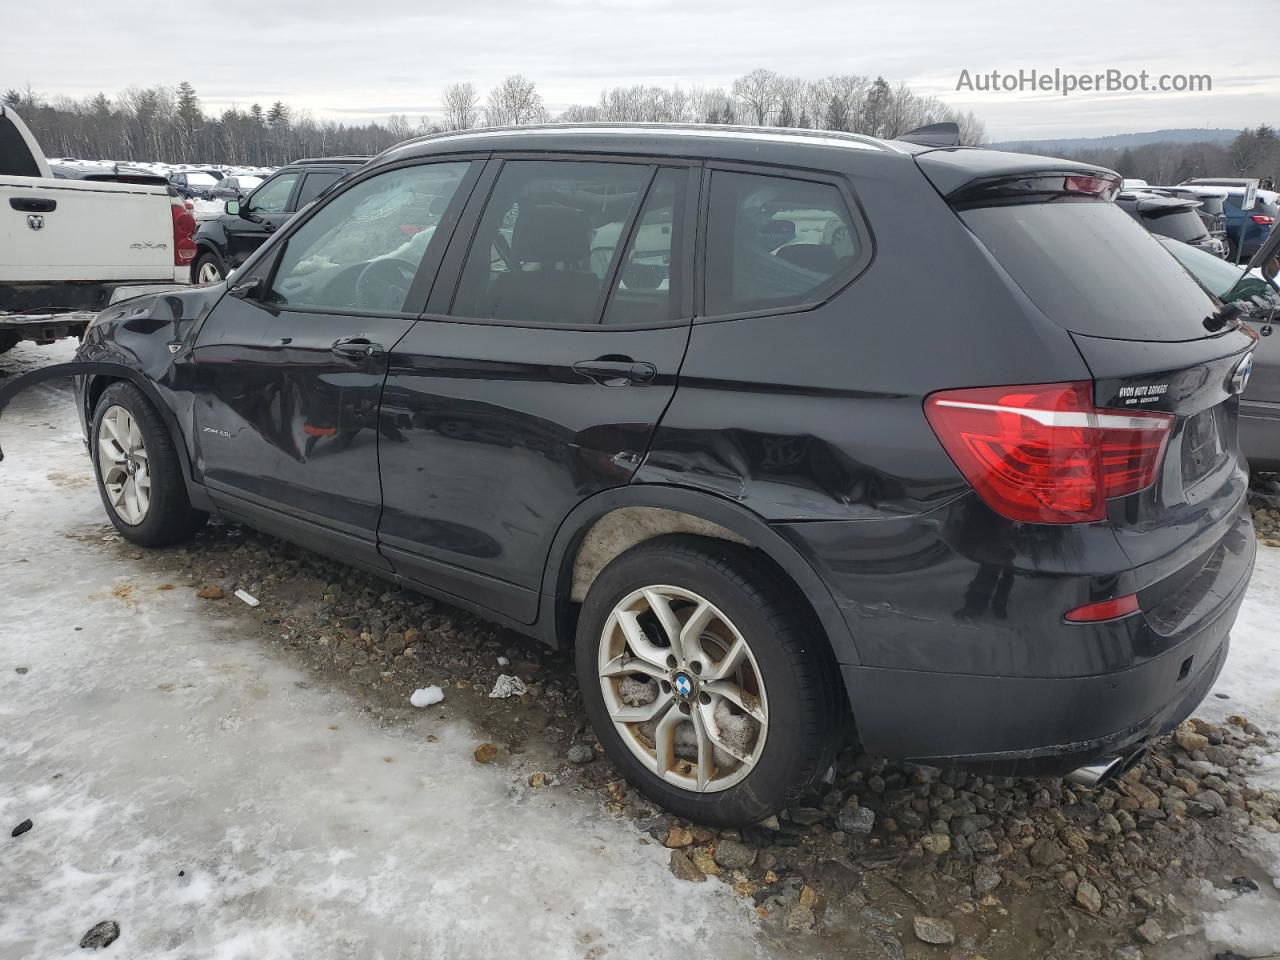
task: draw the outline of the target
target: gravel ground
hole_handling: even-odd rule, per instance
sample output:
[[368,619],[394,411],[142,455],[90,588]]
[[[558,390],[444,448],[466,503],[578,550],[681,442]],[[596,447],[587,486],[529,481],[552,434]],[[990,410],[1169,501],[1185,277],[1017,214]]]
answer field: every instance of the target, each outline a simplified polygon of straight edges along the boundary
[[[629,843],[661,850],[679,885],[724,885],[752,912],[764,941],[818,956],[1024,960],[1028,958],[1206,958],[1231,942],[1205,937],[1203,917],[1226,902],[1280,912],[1280,895],[1266,869],[1245,855],[1262,837],[1280,834],[1280,798],[1250,778],[1259,757],[1276,748],[1277,734],[1223,709],[1185,724],[1117,783],[1100,790],[1074,789],[1060,782],[987,778],[886,761],[845,749],[831,786],[770,821],[742,830],[714,830],[667,817],[627,786],[601,754],[583,716],[570,657],[460,612],[248,529],[214,523],[186,547],[145,553],[118,539],[104,523],[77,529],[82,550],[190,596],[196,611],[305,670],[316,687],[350,694],[369,726],[421,738],[421,719],[468,723],[470,763],[493,766],[521,789],[590,805],[631,831]],[[1280,535],[1280,512],[1260,498],[1254,511],[1263,544]],[[408,705],[414,689],[441,686],[445,702],[420,711]],[[521,680],[526,692],[498,699],[488,695],[503,674]],[[1258,575],[1280,579],[1280,559],[1262,556]],[[251,609],[234,596],[243,589],[261,604]]]

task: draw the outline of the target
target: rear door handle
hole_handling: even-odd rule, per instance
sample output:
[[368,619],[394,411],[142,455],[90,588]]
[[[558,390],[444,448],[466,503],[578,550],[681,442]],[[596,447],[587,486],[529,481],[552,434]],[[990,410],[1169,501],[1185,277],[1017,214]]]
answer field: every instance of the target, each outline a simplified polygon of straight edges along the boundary
[[370,359],[381,357],[387,353],[384,346],[363,337],[351,337],[349,338],[341,338],[333,343],[331,350],[335,355],[353,360]]
[[620,386],[630,384],[645,384],[653,381],[656,375],[656,367],[650,363],[633,361],[627,358],[620,359],[601,359],[590,361],[580,361],[573,364],[574,371],[581,375],[606,386]]
[[264,232],[270,233],[275,231],[277,228],[277,224],[270,222],[263,222],[263,228]]

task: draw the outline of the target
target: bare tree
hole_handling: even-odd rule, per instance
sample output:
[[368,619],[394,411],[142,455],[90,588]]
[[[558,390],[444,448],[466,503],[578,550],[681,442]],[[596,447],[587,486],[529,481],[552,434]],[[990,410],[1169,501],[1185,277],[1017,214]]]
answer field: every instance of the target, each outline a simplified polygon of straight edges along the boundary
[[744,104],[748,115],[756,125],[765,125],[779,101],[779,76],[768,69],[758,68],[735,80],[732,87],[733,95]]
[[485,111],[487,124],[493,126],[530,124],[545,119],[546,112],[540,95],[534,82],[519,74],[507,77],[489,93]]
[[469,82],[451,84],[444,89],[443,95],[444,117],[444,130],[464,130],[477,126],[479,119],[479,95],[474,85]]

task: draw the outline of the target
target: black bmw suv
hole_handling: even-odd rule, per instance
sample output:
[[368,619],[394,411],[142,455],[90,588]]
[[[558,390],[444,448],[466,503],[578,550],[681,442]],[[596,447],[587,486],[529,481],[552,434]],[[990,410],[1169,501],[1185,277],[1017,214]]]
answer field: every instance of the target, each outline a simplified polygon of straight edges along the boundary
[[610,759],[653,799],[700,823],[758,821],[823,777],[844,735],[881,755],[1010,774],[1063,775],[1091,784],[1115,773],[1197,706],[1221,668],[1256,550],[1236,436],[1239,400],[1255,340],[1113,201],[1119,181],[1111,171],[1054,159],[825,133],[712,127],[602,125],[487,130],[417,139],[387,151],[285,226],[226,283],[132,301],[104,312],[87,332],[76,363],[30,376],[73,375],[105,510],[125,538],[149,547],[182,541],[212,514],[274,533],[573,651],[587,709]]
[[215,283],[222,280],[260,246],[292,215],[369,161],[364,155],[299,160],[279,169],[242,199],[227,200],[222,214],[200,222],[195,238],[198,253],[192,264],[191,283]]

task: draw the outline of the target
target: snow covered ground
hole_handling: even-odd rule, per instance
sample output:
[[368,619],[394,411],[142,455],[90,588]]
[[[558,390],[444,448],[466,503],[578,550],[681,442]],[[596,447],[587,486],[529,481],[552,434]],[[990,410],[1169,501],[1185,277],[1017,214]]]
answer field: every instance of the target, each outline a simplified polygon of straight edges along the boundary
[[[704,956],[778,956],[758,943],[751,905],[717,882],[690,885],[671,876],[662,846],[642,843],[631,827],[601,816],[595,802],[552,789],[532,792],[513,771],[474,762],[475,732],[428,709],[407,733],[379,730],[346,695],[309,687],[300,673],[239,630],[234,611],[219,617],[191,593],[112,559],[100,546],[103,517],[65,386],[22,394],[0,422],[6,459],[0,466],[0,867],[0,958],[52,960],[80,956],[79,938],[98,921],[116,920],[123,932],[108,954],[127,960],[277,960],[555,957],[684,957],[695,942]],[[12,840],[8,832],[29,816],[34,829]]]

